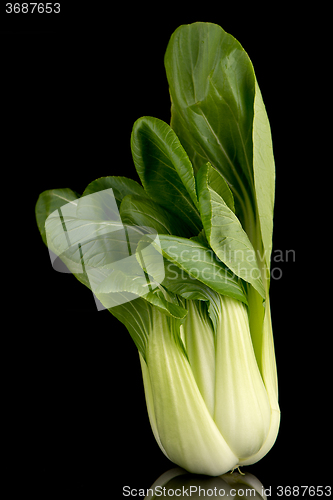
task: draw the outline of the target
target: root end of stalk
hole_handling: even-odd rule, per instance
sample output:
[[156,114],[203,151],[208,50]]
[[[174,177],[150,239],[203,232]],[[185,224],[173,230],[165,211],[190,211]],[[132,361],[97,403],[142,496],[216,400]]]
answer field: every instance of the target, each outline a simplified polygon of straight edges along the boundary
[[231,475],[235,470],[236,469],[237,469],[240,475],[245,475],[245,473],[244,473],[240,470],[240,466],[235,466],[230,472]]

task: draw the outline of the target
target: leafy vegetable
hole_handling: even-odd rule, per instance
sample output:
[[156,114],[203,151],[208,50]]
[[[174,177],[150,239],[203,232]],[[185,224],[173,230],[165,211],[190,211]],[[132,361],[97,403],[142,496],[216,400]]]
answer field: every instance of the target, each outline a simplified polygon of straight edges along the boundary
[[163,453],[173,461],[191,472],[218,476],[239,465],[249,465],[261,459],[273,445],[278,432],[280,418],[276,368],[269,299],[270,260],[272,239],[275,173],[270,128],[263,101],[250,59],[239,43],[219,26],[209,23],[196,23],[178,28],[170,39],[164,58],[172,104],[171,126],[156,118],[142,117],[135,122],[131,138],[132,157],[142,185],[124,177],[104,177],[91,182],[81,197],[69,189],[44,191],[36,203],[36,220],[44,242],[66,265],[79,281],[90,288],[103,305],[126,326],[139,352],[149,418],[154,435]]

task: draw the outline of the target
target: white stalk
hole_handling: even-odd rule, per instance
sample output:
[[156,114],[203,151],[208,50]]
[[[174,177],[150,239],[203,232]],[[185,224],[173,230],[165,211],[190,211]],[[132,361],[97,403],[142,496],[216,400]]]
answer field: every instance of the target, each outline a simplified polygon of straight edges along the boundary
[[269,431],[271,412],[269,399],[256,360],[250,333],[247,309],[245,305],[231,298],[223,296],[221,300],[221,315],[216,334],[216,371],[215,394],[215,410],[214,419],[221,433],[226,440],[230,447],[240,460],[249,457],[258,452],[265,440]]
[[196,382],[189,362],[177,343],[169,326],[169,320],[162,314],[154,310],[153,327],[149,338],[146,356],[151,388],[151,394],[147,390],[148,397],[152,398],[159,438],[164,450],[171,461],[176,463],[190,472],[216,476],[224,473],[237,465],[239,459],[232,451],[213,420],[207,408]]

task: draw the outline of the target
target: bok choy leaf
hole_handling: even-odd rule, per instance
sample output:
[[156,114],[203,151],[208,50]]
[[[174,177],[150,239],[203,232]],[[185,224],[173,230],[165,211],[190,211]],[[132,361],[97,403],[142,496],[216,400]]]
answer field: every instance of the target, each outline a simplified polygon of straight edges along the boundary
[[139,353],[149,419],[156,440],[164,454],[172,461],[191,472],[218,476],[241,465],[249,465],[261,459],[274,444],[279,428],[280,417],[277,377],[269,298],[270,264],[272,241],[275,174],[271,135],[268,119],[251,61],[239,42],[217,25],[209,23],[196,23],[179,27],[172,35],[165,54],[165,64],[171,99],[171,126],[155,117],[144,116],[134,123],[131,140],[133,162],[142,185],[127,177],[108,176],[91,181],[81,196],[69,189],[59,189],[42,192],[36,204],[36,219],[43,241],[49,247],[52,262],[55,256],[66,264],[68,271],[92,291],[99,303],[125,325]]

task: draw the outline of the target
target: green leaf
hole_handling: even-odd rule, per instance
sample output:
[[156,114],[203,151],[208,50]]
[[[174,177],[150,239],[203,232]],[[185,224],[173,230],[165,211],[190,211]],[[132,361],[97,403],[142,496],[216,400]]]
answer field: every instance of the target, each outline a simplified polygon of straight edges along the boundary
[[188,273],[174,264],[166,260],[165,265],[165,277],[161,284],[168,290],[186,299],[203,301],[208,302],[208,312],[215,331],[216,329],[220,314],[220,295],[210,287],[189,275]]
[[[195,172],[207,161],[222,174],[234,196],[236,214],[255,249],[269,256],[271,248],[274,193],[274,166],[269,125],[251,61],[239,42],[217,25],[210,23],[194,23],[190,25],[180,26],[172,35],[165,54],[165,65],[172,103],[171,114],[171,125],[190,158]],[[258,219],[261,226],[258,232]]]
[[165,276],[161,284],[169,291],[186,299],[197,300],[208,300],[208,290],[213,291],[208,286],[189,275],[186,271],[175,264],[165,259]]
[[48,247],[57,255],[69,259],[70,272],[77,272],[76,265],[83,260],[85,265],[97,268],[124,257],[128,252],[128,246],[126,234],[118,212],[115,200],[112,195],[112,190],[105,190],[82,198],[67,204],[51,213],[45,224]]
[[175,214],[181,219],[188,235],[197,234],[202,228],[198,210],[193,169],[187,155],[173,130],[164,122],[155,118],[143,117],[135,122],[132,133],[131,140],[132,155],[137,171],[145,190],[151,199]]
[[[162,255],[169,261],[175,264],[179,269],[183,270],[192,278],[206,285],[219,293],[233,297],[247,304],[247,300],[241,282],[216,256],[212,250],[199,242],[180,237],[165,235],[159,235],[159,239],[158,243],[154,242],[150,247],[147,247],[146,256],[148,261],[148,252],[153,246],[161,251]],[[154,272],[151,267],[148,273],[154,276]]]
[[176,302],[172,302],[169,297],[160,296],[158,286],[164,277],[163,257],[151,244],[156,234],[150,237],[147,243],[141,245],[139,257],[154,268],[154,280],[141,268],[140,260],[136,255],[137,244],[141,240],[144,233],[140,227],[124,226],[121,220],[112,189],[108,188],[80,198],[75,204],[68,204],[52,213],[47,220],[46,225],[47,238],[49,247],[61,258],[71,272],[77,276],[84,275],[89,287],[107,309],[121,304],[122,300],[131,301],[141,296],[168,315],[183,320],[187,312]]
[[257,260],[255,251],[247,235],[236,216],[223,200],[211,187],[209,183],[209,174],[213,169],[208,163],[200,169],[197,175],[197,188],[199,196],[199,204],[202,220],[207,238],[210,245],[220,260],[234,273],[245,281],[249,283],[265,298],[265,293]]
[[162,312],[168,316],[180,320],[181,322],[187,317],[187,310],[178,304],[169,300],[169,294],[166,294],[168,298],[156,293],[151,292],[144,297],[144,298]]
[[[149,336],[152,332],[153,320],[153,315],[166,316],[182,323],[187,315],[187,310],[180,306],[177,299],[167,293],[165,298],[160,294],[150,292],[144,297],[138,297],[133,300],[125,302],[119,305],[116,302],[112,304],[112,299],[115,294],[110,293],[104,296],[99,295],[98,297],[110,301],[108,302],[113,305],[109,308],[109,312],[114,315],[117,319],[123,323],[129,332],[136,346],[146,362],[146,350]],[[125,301],[128,297],[126,292],[121,292],[116,295],[123,294]],[[175,340],[181,344],[180,338]]]
[[153,228],[157,233],[166,234],[183,234],[183,229],[181,221],[168,211],[150,199],[132,195],[127,195],[122,201],[120,208],[120,212],[121,218],[124,224],[130,224]]
[[182,320],[186,317],[186,309],[179,305],[177,301],[172,301],[169,294],[165,297],[156,289],[153,291],[148,277],[140,275],[139,272],[135,273],[124,269],[121,271],[117,270],[100,283],[95,292],[96,297],[100,300],[105,307],[109,308],[117,304],[117,297],[114,297],[114,294],[120,294],[120,297],[125,297],[126,301],[130,301],[140,297],[156,307],[162,312],[172,317]]
[[256,83],[256,89],[254,105],[253,144],[253,157],[254,179],[260,224],[264,253],[268,271],[270,268],[270,259],[272,247],[273,219],[273,215],[275,191],[275,166],[274,162],[272,140],[269,121],[258,84]]
[[[140,278],[134,282],[137,287],[141,283],[146,284],[143,272],[134,254],[137,244],[144,233],[135,228],[126,228],[122,223],[112,189],[107,189],[78,199],[61,207],[50,214],[46,221],[45,226],[48,247],[53,252],[63,261],[71,273],[91,289],[96,295],[100,285],[112,275],[120,272],[122,267],[126,267],[131,275]],[[108,308],[119,303],[114,297],[107,297],[102,289],[99,298],[104,306]],[[134,295],[135,291],[128,288],[124,280],[123,286],[119,288],[119,279],[115,280],[119,292],[132,292],[126,297],[130,300],[141,294]],[[141,295],[149,291],[145,290]]]
[[121,225],[121,220],[113,189],[110,188],[98,191],[90,195],[83,196],[78,200],[76,209],[75,218],[89,220],[98,222],[105,221],[109,221],[118,225]]
[[89,195],[100,191],[112,188],[114,196],[116,200],[118,208],[120,207],[120,203],[124,197],[131,194],[136,195],[143,197],[147,197],[147,196],[142,186],[135,181],[131,179],[125,177],[117,176],[108,176],[99,178],[91,182],[87,187],[82,195],[83,196]]
[[253,178],[252,165],[252,135],[253,109],[255,78],[251,62],[239,42],[217,25],[209,23],[195,23],[179,27],[172,35],[165,56],[165,64],[172,102],[172,126],[188,154],[196,171],[208,161],[218,170],[228,182],[239,202],[242,194],[250,189]]
[[[119,295],[123,295],[125,300],[128,299],[128,292],[121,292],[104,294],[96,294],[99,299],[111,305],[109,311],[126,326],[136,346],[146,362],[146,351],[148,338],[155,326],[153,316],[167,317],[175,321],[180,325],[185,319],[187,315],[187,310],[179,304],[177,297],[173,294],[166,291],[163,293],[155,290],[149,292],[145,295],[123,303],[117,306],[116,302],[112,304],[113,297]],[[179,335],[175,339],[186,356],[187,355]],[[133,289],[134,282],[128,281],[129,289]],[[124,288],[124,278],[120,288]],[[109,282],[112,288],[112,282]]]
[[149,334],[151,330],[152,320],[152,305],[142,298],[140,297],[136,299],[116,306],[109,309],[109,312],[121,322],[122,322],[127,329],[138,350],[146,361],[146,350]]
[[213,168],[208,161],[207,175],[207,179],[210,186],[223,200],[228,207],[234,212],[235,212],[234,200],[232,192],[229,187],[222,175],[214,168]]
[[66,188],[64,189],[60,189],[46,190],[40,194],[35,207],[35,212],[37,224],[42,238],[44,243],[47,245],[46,235],[45,230],[45,222],[48,216],[53,212],[64,205],[72,202],[76,204],[79,195],[70,189]]

